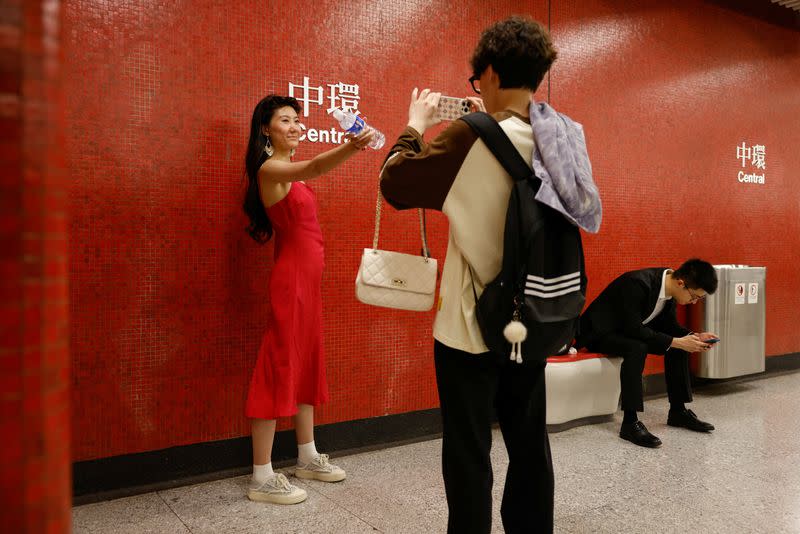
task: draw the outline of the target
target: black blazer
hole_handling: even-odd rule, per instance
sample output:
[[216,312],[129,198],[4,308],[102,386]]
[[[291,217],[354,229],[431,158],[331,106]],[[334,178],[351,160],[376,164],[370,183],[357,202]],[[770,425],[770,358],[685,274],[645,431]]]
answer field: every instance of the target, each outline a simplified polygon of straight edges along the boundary
[[627,337],[644,341],[650,347],[664,347],[658,354],[663,354],[668,350],[673,338],[686,336],[690,331],[679,324],[676,318],[676,305],[673,299],[668,300],[659,314],[647,325],[641,324],[653,311],[659,296],[663,273],[667,268],[661,267],[626,272],[613,281],[589,306],[581,316],[578,342],[580,346],[585,346],[607,333],[616,333]]

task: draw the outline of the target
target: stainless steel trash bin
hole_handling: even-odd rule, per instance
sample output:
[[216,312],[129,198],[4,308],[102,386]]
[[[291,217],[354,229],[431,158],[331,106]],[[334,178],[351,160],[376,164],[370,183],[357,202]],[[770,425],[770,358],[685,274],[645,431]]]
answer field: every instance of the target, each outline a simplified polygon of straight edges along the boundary
[[719,283],[717,292],[694,306],[691,323],[694,330],[713,332],[719,335],[721,341],[706,352],[699,353],[692,367],[696,376],[704,378],[728,378],[762,372],[765,370],[765,288],[766,268],[740,265],[715,265]]

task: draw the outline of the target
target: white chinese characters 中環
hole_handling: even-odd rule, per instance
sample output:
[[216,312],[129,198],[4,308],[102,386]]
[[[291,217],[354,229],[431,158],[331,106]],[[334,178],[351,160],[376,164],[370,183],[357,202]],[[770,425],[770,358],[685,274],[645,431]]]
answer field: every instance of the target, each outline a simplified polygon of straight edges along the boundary
[[[762,171],[766,169],[766,154],[765,145],[756,144],[748,147],[744,141],[736,149],[737,159],[741,160],[741,165],[743,169],[749,161],[751,166]],[[741,183],[746,183],[762,185],[765,184],[765,171],[760,174],[755,171],[748,173],[742,170],[738,171],[738,181]]]
[[[329,104],[326,111],[337,108],[359,114],[358,106],[361,98],[359,85],[340,82],[326,84],[328,88],[327,103]],[[315,86],[311,85],[309,76],[304,76],[302,85],[289,82],[289,96],[297,99],[302,105],[304,117],[309,117],[309,104],[315,104],[320,107],[324,105],[323,99],[325,92],[322,85]],[[300,126],[304,132],[299,141],[307,141],[313,143],[322,143],[339,144],[343,143],[344,132],[338,131],[335,126],[326,129],[308,128],[304,124]],[[299,94],[295,93],[299,90]]]

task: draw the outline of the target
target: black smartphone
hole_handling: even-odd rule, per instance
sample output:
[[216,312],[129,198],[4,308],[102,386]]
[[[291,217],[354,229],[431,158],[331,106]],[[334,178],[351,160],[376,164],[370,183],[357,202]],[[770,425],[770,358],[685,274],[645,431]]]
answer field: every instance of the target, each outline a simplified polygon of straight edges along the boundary
[[710,344],[714,344],[719,342],[721,340],[718,338],[712,338],[704,340],[705,343]]

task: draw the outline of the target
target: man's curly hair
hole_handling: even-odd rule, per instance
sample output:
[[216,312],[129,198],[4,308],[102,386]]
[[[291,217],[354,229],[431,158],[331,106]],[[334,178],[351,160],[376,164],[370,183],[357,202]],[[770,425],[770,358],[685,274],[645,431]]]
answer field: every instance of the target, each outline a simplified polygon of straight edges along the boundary
[[499,77],[501,89],[526,88],[535,91],[558,55],[553,44],[548,30],[538,22],[527,16],[512,16],[489,27],[483,32],[474,52],[471,62],[474,75],[480,76],[490,64]]

